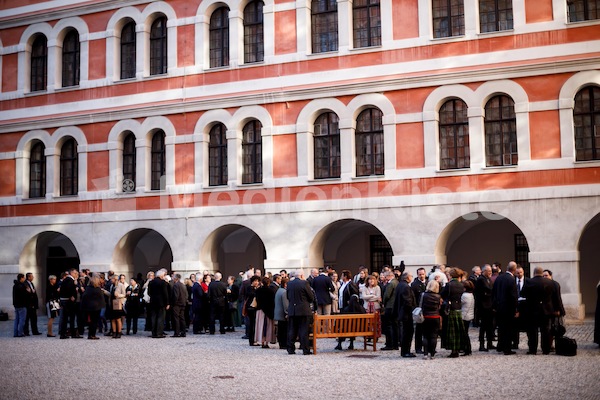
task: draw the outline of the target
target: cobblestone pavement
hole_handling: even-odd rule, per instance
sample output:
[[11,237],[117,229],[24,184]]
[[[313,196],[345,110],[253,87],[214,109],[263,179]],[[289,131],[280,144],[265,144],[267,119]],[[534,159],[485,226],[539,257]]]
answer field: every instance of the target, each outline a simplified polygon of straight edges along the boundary
[[[103,336],[97,341],[50,338],[45,336],[46,318],[40,317],[38,325],[43,335],[20,338],[12,338],[13,321],[0,322],[0,400],[42,399],[47,400],[94,399],[143,400],[152,399],[310,399],[444,399],[530,399],[543,400],[600,399],[600,349],[593,342],[593,320],[567,324],[567,336],[577,339],[578,353],[576,357],[526,355],[526,334],[521,334],[521,347],[514,356],[504,356],[495,352],[478,352],[477,329],[469,329],[474,351],[472,356],[449,359],[447,350],[440,350],[434,360],[400,358],[399,352],[363,350],[334,352],[335,339],[318,340],[318,355],[306,357],[299,355],[291,356],[271,345],[269,349],[248,346],[248,340],[242,340],[242,330],[224,335],[189,335],[185,338],[150,339],[147,331],[115,340]],[[358,340],[356,349],[362,349],[362,341]]]

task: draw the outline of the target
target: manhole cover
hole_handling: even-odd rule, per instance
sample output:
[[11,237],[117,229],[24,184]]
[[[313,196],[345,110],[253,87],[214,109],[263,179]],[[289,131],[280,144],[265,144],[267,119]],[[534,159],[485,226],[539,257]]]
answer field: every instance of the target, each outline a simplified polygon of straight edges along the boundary
[[347,357],[358,358],[365,358],[369,359],[370,358],[374,358],[378,357],[378,355],[374,355],[358,354],[353,354],[355,355],[350,355]]
[[234,376],[215,376],[212,378],[221,379],[234,379]]

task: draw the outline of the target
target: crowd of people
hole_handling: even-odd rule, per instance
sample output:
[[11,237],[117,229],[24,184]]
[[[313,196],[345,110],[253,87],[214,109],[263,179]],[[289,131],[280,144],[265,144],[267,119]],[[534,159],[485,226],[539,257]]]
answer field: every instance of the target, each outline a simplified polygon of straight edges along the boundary
[[[506,355],[514,354],[519,345],[519,333],[525,331],[528,338],[528,354],[537,354],[540,334],[542,354],[552,352],[553,329],[565,314],[558,282],[552,280],[552,272],[535,267],[531,278],[525,278],[523,268],[511,261],[504,272],[499,263],[474,267],[469,275],[460,268],[435,265],[428,274],[425,268],[419,268],[414,279],[411,272],[406,271],[403,263],[397,267],[384,266],[379,274],[361,266],[356,276],[344,268],[339,275],[333,268],[311,269],[306,280],[302,269],[263,275],[259,269],[252,268],[224,280],[221,273],[198,273],[182,279],[180,274],[168,275],[166,268],[127,280],[125,275],[94,273],[73,268],[58,278],[52,274],[48,279],[45,303],[48,317],[47,336],[54,337],[53,320],[59,317],[58,334],[61,339],[82,338],[86,329],[88,339],[97,341],[99,333],[115,338],[138,333],[138,318],[145,313],[145,331],[151,332],[151,338],[165,338],[165,331],[173,331],[172,337],[185,337],[190,331],[194,334],[215,334],[218,320],[219,334],[233,332],[243,324],[245,330],[243,338],[252,346],[267,348],[275,345],[291,354],[296,352],[296,341],[304,354],[310,354],[309,329],[313,313],[327,315],[341,313],[378,313],[381,319],[379,336],[385,335],[384,351],[399,350],[402,357],[415,357],[418,353],[431,360],[437,354],[439,337],[440,347],[450,351],[449,357],[469,356],[472,352],[468,331],[470,327],[479,328],[479,352],[495,350]],[[18,274],[13,289],[13,301],[15,309],[14,337],[42,334],[37,327],[38,296],[33,281],[33,274]],[[417,307],[423,320],[415,323],[413,315]],[[341,351],[344,340],[340,338],[334,350]],[[354,349],[352,337],[346,349]]]

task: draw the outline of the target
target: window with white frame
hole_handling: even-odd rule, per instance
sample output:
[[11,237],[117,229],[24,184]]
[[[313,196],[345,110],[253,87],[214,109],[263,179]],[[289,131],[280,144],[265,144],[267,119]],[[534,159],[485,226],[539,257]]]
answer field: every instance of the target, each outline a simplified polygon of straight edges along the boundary
[[340,141],[339,118],[334,112],[327,112],[320,115],[316,120],[314,126],[314,179],[335,178],[339,178],[341,174],[341,154]]
[[439,135],[440,157],[440,169],[444,170],[466,168],[470,168],[469,130],[467,112],[467,106],[465,102],[459,99],[452,99],[445,102],[439,110]]
[[497,95],[490,99],[485,106],[485,139],[486,161],[486,166],[499,166],[518,165],[518,160],[516,122],[516,116],[514,108],[514,102],[509,96],[503,95]]

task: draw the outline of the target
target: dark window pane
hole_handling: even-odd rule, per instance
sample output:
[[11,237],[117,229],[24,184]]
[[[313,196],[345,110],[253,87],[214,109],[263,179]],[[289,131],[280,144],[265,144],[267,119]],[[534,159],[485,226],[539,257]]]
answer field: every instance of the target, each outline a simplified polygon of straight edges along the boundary
[[43,35],[38,35],[33,42],[31,56],[31,71],[30,78],[31,90],[32,92],[37,91],[46,90],[47,82],[47,38]]
[[214,126],[209,133],[209,185],[214,186],[227,185],[228,179],[227,143],[226,134],[226,128],[222,123]]
[[136,170],[136,156],[135,137],[133,133],[129,132],[125,137],[123,144],[123,180],[131,180],[135,186]]
[[79,85],[80,75],[80,45],[78,32],[72,29],[65,37],[63,44],[62,55],[62,87],[70,87]]
[[573,114],[574,122],[575,140],[576,160],[581,161],[600,160],[600,87],[596,86],[587,86],[580,90],[575,97],[575,101]]
[[470,166],[470,155],[468,129],[467,106],[462,100],[458,99],[448,100],[440,109],[439,114],[439,133],[440,155],[440,170],[450,169],[467,168]]
[[374,108],[365,110],[357,117],[356,138],[356,176],[380,175],[384,175],[384,156],[383,135],[382,114],[380,110]]
[[458,36],[464,35],[464,4],[463,0],[432,0],[433,32],[433,38],[440,38]]
[[480,26],[480,32],[493,32],[513,29],[513,25],[512,0],[479,0]]
[[568,18],[569,22],[575,22],[591,20],[600,19],[600,0],[567,0],[568,12]]
[[264,48],[263,15],[263,1],[252,1],[244,8],[244,62],[247,63],[260,62],[264,60]]
[[381,46],[381,25],[380,4],[379,0],[362,0],[353,2],[353,28],[354,48],[377,46]]
[[152,138],[151,157],[151,190],[162,190],[161,180],[166,173],[166,163],[165,140],[165,134],[161,129],[160,131],[155,132]]
[[242,183],[246,184],[262,182],[262,140],[261,129],[262,127],[259,121],[254,120],[246,124],[243,129],[242,154],[243,171],[242,176]]
[[78,161],[77,144],[74,139],[69,139],[61,146],[60,163],[60,195],[75,195],[78,191]]
[[341,174],[341,161],[339,123],[338,116],[334,113],[329,112],[320,115],[315,122],[314,131],[314,175],[315,179],[330,178],[339,178]]
[[46,193],[46,165],[45,148],[43,144],[39,141],[33,145],[30,152],[29,169],[30,167],[29,188],[29,198],[36,198],[45,197]]
[[312,53],[320,53],[338,50],[338,23],[337,0],[312,0],[311,7],[311,21],[312,43]]
[[229,10],[225,7],[221,7],[215,10],[211,16],[209,29],[210,55],[210,68],[226,66],[229,65]]
[[150,75],[158,75],[167,73],[167,20],[164,16],[156,19],[151,26],[150,37]]
[[134,78],[136,73],[136,41],[135,22],[131,21],[124,26],[121,32],[121,71],[120,78],[123,79]]

